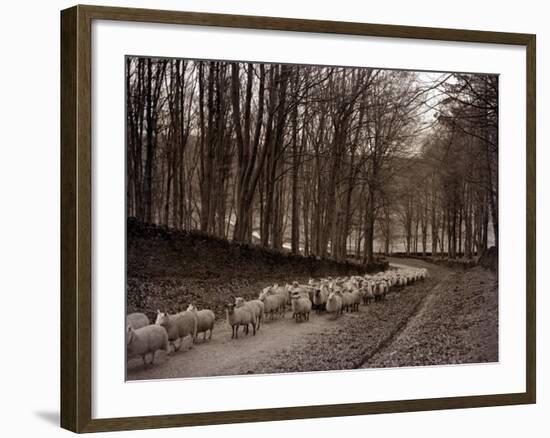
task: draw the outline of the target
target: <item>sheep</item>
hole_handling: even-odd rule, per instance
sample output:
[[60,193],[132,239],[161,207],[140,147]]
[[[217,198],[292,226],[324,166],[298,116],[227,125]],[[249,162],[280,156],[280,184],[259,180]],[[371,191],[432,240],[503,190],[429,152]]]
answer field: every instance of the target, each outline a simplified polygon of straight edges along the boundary
[[277,309],[277,313],[278,315],[283,317],[285,316],[286,308],[287,305],[289,300],[289,294],[287,290],[282,290],[284,291],[279,290],[274,292],[273,295],[278,299],[279,305]]
[[239,326],[245,326],[245,332],[248,336],[249,329],[249,325],[252,324],[253,332],[254,337],[256,333],[256,318],[254,313],[250,307],[246,306],[238,307],[233,303],[227,303],[226,306],[226,314],[228,323],[232,329],[232,334],[231,338],[238,339],[238,334]]
[[386,295],[386,286],[385,282],[382,280],[376,283],[374,287],[374,297],[375,301],[380,301],[384,299]]
[[193,339],[193,343],[196,343],[197,339],[199,333],[203,333],[203,341],[207,340],[206,339],[206,335],[207,331],[210,331],[208,339],[209,341],[212,337],[213,328],[214,326],[215,316],[214,312],[208,309],[204,309],[199,311],[193,304],[190,304],[187,309],[187,312],[191,312],[195,315],[197,322],[197,328],[195,336]]
[[278,296],[280,301],[280,305],[279,312],[284,315],[286,309],[286,305],[290,303],[290,294],[291,286],[287,284],[284,286],[280,286],[276,283],[271,289],[271,293],[272,293]]
[[[189,335],[194,341],[196,338],[198,322],[196,315],[192,312],[181,312],[174,315],[169,315],[168,313],[164,313],[157,309],[157,316],[155,324],[163,326],[166,330],[168,334],[168,339],[173,346],[175,351],[179,351],[183,343],[184,338]],[[176,348],[176,341],[179,340],[178,346]]]
[[236,307],[240,307],[244,305],[250,307],[255,314],[257,321],[257,325],[256,330],[260,329],[261,322],[263,318],[265,306],[263,302],[259,299],[255,300],[246,301],[241,297],[235,297],[235,303]]
[[328,296],[326,304],[326,308],[327,312],[332,313],[334,314],[334,318],[338,317],[337,316],[337,315],[342,314],[342,298],[340,292],[330,292],[329,296]]
[[368,305],[371,301],[374,301],[373,287],[371,282],[369,281],[365,281],[361,290],[362,294],[363,303],[364,305]]
[[[312,300],[312,297],[310,297],[309,290],[309,286],[304,286],[300,285],[297,281],[295,281],[290,285],[286,284],[289,291],[290,297],[290,302],[292,302],[292,299],[295,294],[299,294],[302,297]],[[292,317],[293,319],[296,318],[296,314],[297,313],[293,312]]]
[[309,317],[312,307],[312,303],[309,298],[303,296],[298,292],[294,292],[291,296],[291,304],[293,313],[297,322],[303,318],[305,321],[309,321]]
[[360,290],[354,290],[350,293],[352,298],[351,303],[351,311],[358,311],[359,309],[360,304],[362,300],[362,295]]
[[286,307],[290,302],[290,292],[291,286],[287,284],[284,286],[279,286],[276,284],[269,289],[267,293],[275,297],[278,301],[278,307],[274,310],[273,314],[277,314],[280,316],[284,317],[286,311]]
[[389,293],[390,287],[389,283],[387,281],[383,281],[383,299],[385,299],[387,294]]
[[350,291],[345,291],[341,293],[342,299],[342,308],[347,311],[351,311],[352,301],[353,303],[353,297]]
[[135,329],[130,325],[127,326],[126,333],[127,359],[133,356],[139,356],[142,358],[144,366],[147,366],[146,357],[150,352],[152,355],[150,364],[154,364],[155,352],[159,350],[169,351],[169,341],[166,329],[160,325],[152,324],[136,329]]
[[342,288],[343,286],[344,290],[351,292],[352,290],[356,289],[356,284],[350,279],[348,280],[347,280],[342,283]]
[[329,293],[327,286],[321,284],[320,288],[316,289],[313,298],[313,304],[317,314],[321,313],[322,311],[326,310],[326,304]]
[[301,285],[296,281],[294,281],[290,289],[290,293],[299,292],[301,296],[309,298],[311,302],[313,299],[313,295],[315,291],[314,287],[310,285]]
[[151,324],[148,318],[145,314],[137,312],[134,313],[128,314],[126,318],[126,324],[130,326],[134,329],[138,329]]
[[280,300],[278,296],[271,293],[269,288],[263,290],[258,299],[260,301],[264,304],[264,314],[270,315],[270,319],[273,319],[275,313],[279,313],[280,305]]
[[[298,282],[294,281],[290,287],[290,291],[291,303],[295,296],[299,296],[307,299],[311,302],[313,301],[313,297],[315,290],[315,288],[309,286],[301,285]],[[295,319],[297,315],[293,310],[292,318]]]

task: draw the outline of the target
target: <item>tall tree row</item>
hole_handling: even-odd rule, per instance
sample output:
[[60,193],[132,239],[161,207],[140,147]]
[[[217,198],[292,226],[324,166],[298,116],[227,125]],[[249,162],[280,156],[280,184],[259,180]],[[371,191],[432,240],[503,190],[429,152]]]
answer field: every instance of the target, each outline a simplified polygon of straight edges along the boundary
[[224,238],[303,254],[344,260],[353,254],[367,263],[374,260],[376,251],[388,253],[400,246],[407,252],[440,253],[470,257],[488,246],[489,236],[498,236],[498,79],[492,76],[450,75],[443,81],[421,82],[417,73],[390,70],[168,59],[128,58],[126,62],[127,114],[127,214],[142,221],[158,223],[181,229],[195,229]]

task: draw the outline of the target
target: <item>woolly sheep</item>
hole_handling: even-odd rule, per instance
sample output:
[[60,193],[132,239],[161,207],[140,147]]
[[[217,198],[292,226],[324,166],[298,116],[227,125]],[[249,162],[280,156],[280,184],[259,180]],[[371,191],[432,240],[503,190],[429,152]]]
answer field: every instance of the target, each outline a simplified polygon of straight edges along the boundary
[[368,281],[365,281],[362,288],[362,292],[363,304],[367,305],[372,301],[374,301],[373,287],[372,282]]
[[264,290],[260,295],[258,299],[264,304],[264,314],[270,316],[270,319],[273,319],[275,314],[279,313],[280,305],[280,300],[278,296],[271,293],[269,289],[268,290]]
[[331,292],[327,298],[326,309],[328,313],[333,313],[335,317],[343,312],[342,305],[342,298],[340,292]]
[[386,294],[386,286],[384,281],[380,281],[375,284],[373,292],[375,301],[380,301],[384,299]]
[[276,283],[271,289],[271,293],[278,295],[280,300],[281,300],[281,308],[278,310],[282,310],[283,315],[285,313],[284,312],[286,304],[290,304],[290,294],[291,286],[287,284],[284,286],[280,286]]
[[[294,281],[290,289],[291,294],[295,293],[295,292],[299,293],[302,297],[306,297],[312,301],[313,299],[313,295],[315,291],[315,287],[308,285],[300,285],[298,282]],[[292,295],[291,298],[292,300]]]
[[236,307],[240,307],[245,305],[251,308],[251,310],[255,313],[257,324],[256,330],[260,329],[261,322],[263,318],[265,306],[263,302],[259,299],[255,300],[246,301],[241,297],[235,297],[235,303]]
[[197,321],[197,328],[195,336],[193,340],[195,344],[199,333],[203,333],[203,340],[206,340],[207,331],[210,331],[208,339],[209,341],[212,337],[212,334],[215,320],[215,316],[214,312],[208,309],[203,309],[199,311],[193,304],[190,304],[187,309],[188,312],[192,312],[195,316]]
[[[155,324],[163,326],[166,330],[168,334],[168,338],[174,347],[174,350],[177,351],[181,348],[183,341],[186,336],[191,336],[192,340],[196,340],[197,329],[198,323],[196,315],[192,312],[185,311],[172,315],[157,310],[157,316]],[[176,341],[179,341],[178,345],[176,348]]]
[[129,359],[133,356],[139,356],[143,359],[143,364],[147,366],[146,357],[150,352],[152,355],[150,364],[154,364],[155,352],[159,350],[169,351],[169,342],[167,332],[163,326],[152,324],[136,329],[132,328],[129,324],[127,327],[126,334],[127,356]]
[[[294,281],[290,287],[291,302],[295,296],[298,296],[307,299],[311,302],[313,301],[313,296],[315,292],[315,288],[308,285],[308,286],[304,285],[300,285],[298,282]],[[296,312],[293,311],[292,318],[296,318]]]
[[314,293],[313,300],[314,309],[316,310],[316,314],[326,310],[326,304],[329,293],[327,286],[321,284],[320,288],[316,289]]
[[269,315],[270,319],[274,318],[276,314],[280,314],[281,300],[281,296],[276,294],[268,287],[263,290],[258,298],[264,305],[264,315]]
[[126,324],[134,329],[138,329],[151,324],[148,318],[145,314],[137,312],[129,314],[128,314],[126,318]]
[[357,290],[354,290],[350,293],[352,298],[351,305],[351,310],[354,311],[358,311],[359,309],[360,304],[362,300],[362,296],[361,291]]
[[347,280],[342,283],[342,288],[343,286],[344,290],[350,292],[357,289],[357,287],[356,282],[351,279],[350,279],[348,280]]
[[347,311],[351,311],[352,301],[353,303],[353,297],[350,291],[345,291],[341,293],[342,299],[342,308]]
[[303,296],[298,292],[294,292],[291,297],[291,302],[292,310],[297,322],[302,319],[309,322],[309,317],[312,307],[312,302],[307,298]]
[[268,290],[267,294],[274,296],[277,300],[278,304],[277,308],[273,311],[273,315],[277,314],[281,316],[284,316],[286,309],[287,302],[289,301],[289,290],[288,286],[282,287],[276,284]]
[[252,324],[253,331],[253,335],[257,334],[256,333],[256,318],[254,312],[247,306],[238,307],[233,303],[227,303],[226,306],[226,314],[228,323],[232,329],[232,334],[231,338],[238,339],[238,330],[241,325],[245,327],[245,332],[248,336],[249,329],[249,325]]

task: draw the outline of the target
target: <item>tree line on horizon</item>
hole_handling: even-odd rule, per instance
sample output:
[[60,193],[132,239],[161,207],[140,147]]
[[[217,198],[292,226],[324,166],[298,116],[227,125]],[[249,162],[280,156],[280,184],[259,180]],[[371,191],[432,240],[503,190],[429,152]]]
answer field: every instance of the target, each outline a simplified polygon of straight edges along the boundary
[[345,260],[351,254],[360,256],[365,263],[374,260],[376,241],[387,254],[397,242],[409,253],[420,252],[470,258],[484,251],[490,243],[498,244],[498,75],[434,74],[382,69],[129,57],[126,61],[126,89],[127,215],[141,221],[189,230],[196,229],[230,240],[253,243],[279,250],[286,248],[295,253]]

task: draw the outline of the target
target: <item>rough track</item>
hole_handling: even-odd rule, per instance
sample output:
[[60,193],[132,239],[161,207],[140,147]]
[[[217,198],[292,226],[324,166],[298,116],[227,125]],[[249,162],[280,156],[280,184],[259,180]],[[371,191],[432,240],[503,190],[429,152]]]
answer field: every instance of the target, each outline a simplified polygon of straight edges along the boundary
[[494,362],[498,361],[498,280],[495,274],[485,269],[478,267],[464,272],[454,271],[443,279],[428,295],[417,312],[387,346],[369,359],[362,367],[368,368],[453,364]]
[[[127,379],[131,380],[287,372],[347,369],[366,367],[421,365],[440,363],[456,363],[481,362],[498,360],[495,324],[487,322],[483,312],[491,311],[496,304],[496,278],[486,270],[457,271],[415,260],[399,259],[396,263],[412,266],[426,266],[430,273],[430,278],[389,294],[386,301],[361,307],[359,312],[347,313],[335,320],[327,315],[311,315],[309,322],[297,323],[286,313],[285,318],[266,322],[255,336],[241,334],[238,340],[231,340],[231,332],[224,320],[216,324],[212,340],[199,343],[189,349],[189,342],[178,352],[170,355],[169,359],[157,357],[158,365],[144,367],[138,359],[128,363]],[[475,280],[468,279],[473,271]]]

